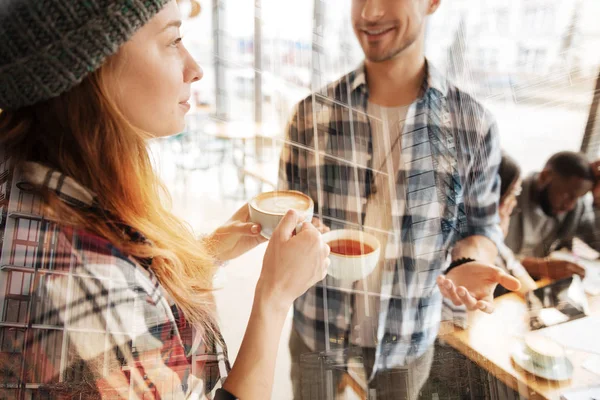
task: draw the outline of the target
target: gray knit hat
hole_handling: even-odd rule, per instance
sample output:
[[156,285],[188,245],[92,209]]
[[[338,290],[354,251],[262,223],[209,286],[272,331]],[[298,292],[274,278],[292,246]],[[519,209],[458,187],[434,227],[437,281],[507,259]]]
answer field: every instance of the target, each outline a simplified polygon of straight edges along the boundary
[[100,67],[107,57],[111,55],[137,31],[167,4],[170,0],[0,0],[0,109],[16,109],[34,104],[57,96],[71,89],[83,80],[86,76]]

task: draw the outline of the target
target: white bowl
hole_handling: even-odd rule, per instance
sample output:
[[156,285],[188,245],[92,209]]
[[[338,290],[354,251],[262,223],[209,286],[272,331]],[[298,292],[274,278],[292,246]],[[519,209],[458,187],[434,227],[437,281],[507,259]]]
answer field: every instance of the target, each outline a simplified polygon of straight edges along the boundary
[[300,214],[304,216],[303,222],[312,222],[314,204],[313,200],[308,196],[303,193],[296,191],[276,191],[262,193],[256,196],[248,203],[250,219],[253,222],[261,225],[261,232],[262,236],[268,239],[271,237],[274,230],[288,210],[283,210],[271,212],[258,208],[257,201],[261,199],[261,197],[289,193],[305,198],[309,206],[304,210],[294,209]]
[[324,242],[328,244],[336,240],[347,239],[359,241],[373,248],[372,252],[361,255],[343,255],[331,252],[329,257],[331,262],[328,270],[328,274],[335,279],[345,282],[353,282],[364,278],[371,274],[379,262],[380,254],[380,243],[373,235],[357,230],[342,229],[328,232],[322,235]]

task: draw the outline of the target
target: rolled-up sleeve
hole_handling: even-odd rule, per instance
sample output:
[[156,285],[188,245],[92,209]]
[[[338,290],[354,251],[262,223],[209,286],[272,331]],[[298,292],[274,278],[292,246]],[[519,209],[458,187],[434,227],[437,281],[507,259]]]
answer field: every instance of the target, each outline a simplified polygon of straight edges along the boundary
[[499,224],[498,205],[500,194],[500,179],[498,173],[499,166],[501,159],[501,151],[497,123],[489,116],[479,133],[475,130],[467,133],[465,143],[468,162],[465,169],[463,198],[466,221],[461,230],[461,239],[469,236],[478,235],[485,236],[491,240],[498,246],[503,243],[503,236]]

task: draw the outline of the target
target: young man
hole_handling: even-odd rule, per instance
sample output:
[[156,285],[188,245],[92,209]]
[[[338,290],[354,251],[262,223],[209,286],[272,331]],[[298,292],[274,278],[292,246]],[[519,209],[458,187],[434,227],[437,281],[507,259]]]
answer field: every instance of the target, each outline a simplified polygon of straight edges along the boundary
[[[370,399],[412,399],[417,395],[427,377],[431,363],[433,344],[440,324],[442,295],[455,304],[492,312],[492,292],[499,282],[511,290],[519,289],[519,282],[492,266],[497,254],[496,244],[503,240],[497,213],[499,190],[497,172],[501,154],[496,126],[490,114],[471,97],[449,83],[424,58],[425,20],[438,8],[440,0],[352,0],[352,22],[355,34],[365,54],[364,65],[299,103],[290,122],[281,161],[280,188],[298,190],[310,195],[315,202],[316,225],[332,229],[345,228],[363,229],[377,236],[381,245],[381,263],[367,279],[347,284],[329,277],[295,302],[291,341],[292,375],[295,399],[331,398],[349,358],[355,358],[364,368]],[[450,248],[453,267],[442,277],[442,269]]]
[[596,250],[600,252],[600,186],[598,178],[600,162],[590,163],[583,154],[572,152],[560,152],[550,158],[541,172],[532,174],[523,181],[521,194],[518,199],[517,212],[512,214],[506,239],[506,243],[511,250],[520,257],[523,265],[532,276],[559,279],[575,274],[584,275],[586,271],[577,264],[563,260],[553,260],[545,258],[561,243],[570,243],[575,236]]

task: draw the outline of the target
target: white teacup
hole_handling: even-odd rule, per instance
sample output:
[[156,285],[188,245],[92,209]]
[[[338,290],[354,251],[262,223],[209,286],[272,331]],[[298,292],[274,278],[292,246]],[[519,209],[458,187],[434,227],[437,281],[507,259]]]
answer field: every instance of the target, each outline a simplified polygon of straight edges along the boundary
[[[344,282],[353,282],[361,279],[369,275],[375,268],[379,262],[380,254],[380,242],[372,235],[359,230],[342,229],[328,232],[323,234],[322,238],[331,248],[330,257],[330,265],[328,269],[328,274],[334,278]],[[346,246],[348,242],[339,242],[341,241],[353,241],[354,245]]]
[[304,221],[311,222],[313,215],[314,202],[310,197],[299,191],[275,191],[262,193],[253,198],[249,203],[249,212],[251,221],[261,225],[261,235],[268,239],[271,237],[274,230],[288,210],[292,209],[304,216]]
[[564,348],[562,346],[551,339],[539,334],[530,334],[525,337],[525,351],[537,367],[547,368],[557,364],[566,362],[566,356]]

